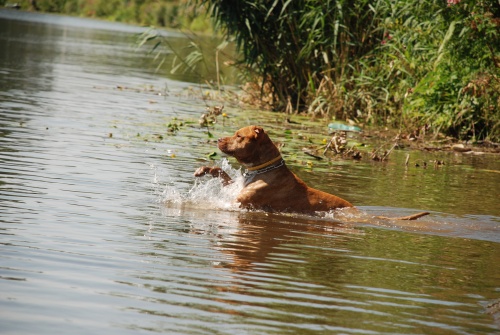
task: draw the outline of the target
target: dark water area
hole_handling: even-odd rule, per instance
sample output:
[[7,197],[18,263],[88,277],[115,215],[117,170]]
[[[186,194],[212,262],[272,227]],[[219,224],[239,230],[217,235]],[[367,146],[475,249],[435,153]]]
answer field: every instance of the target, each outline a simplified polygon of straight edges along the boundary
[[[135,49],[135,40],[144,28],[83,19],[0,10],[0,334],[137,334],[152,333],[181,334],[500,334],[500,162],[496,155],[410,152],[412,161],[444,160],[446,165],[435,168],[403,167],[407,151],[395,150],[388,163],[339,161],[318,163],[309,168],[294,143],[283,147],[283,155],[293,171],[313,186],[341,195],[359,206],[365,215],[353,216],[332,213],[319,217],[241,211],[233,201],[241,185],[237,183],[223,189],[217,180],[192,178],[193,171],[202,164],[221,164],[237,179],[242,177],[238,166],[219,159],[212,163],[207,155],[218,150],[206,131],[196,123],[206,106],[221,103],[207,100],[203,75],[214,81],[213,68],[206,68],[196,75],[157,72],[148,51]],[[260,119],[228,103],[227,113],[244,115],[213,127],[214,138],[232,133],[236,129]],[[373,219],[373,215],[404,215],[426,210],[432,215],[416,222],[389,222]],[[184,34],[165,33],[171,45],[181,48],[190,41]],[[266,126],[275,140],[284,142],[287,136],[271,121]],[[224,69],[225,83],[236,83],[231,69]],[[219,41],[207,37],[202,42],[214,49]],[[169,125],[182,122],[179,132],[168,132]]]

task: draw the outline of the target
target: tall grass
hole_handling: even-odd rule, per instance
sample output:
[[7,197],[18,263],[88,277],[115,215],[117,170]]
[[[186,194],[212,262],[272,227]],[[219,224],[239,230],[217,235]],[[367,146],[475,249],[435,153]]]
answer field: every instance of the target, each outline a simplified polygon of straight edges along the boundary
[[[390,124],[397,127],[413,128],[423,126],[429,127],[437,135],[442,133],[464,139],[500,141],[500,0],[212,0],[92,0],[36,0],[41,10],[81,14],[87,16],[103,16],[119,21],[140,23],[147,25],[191,28],[204,25],[206,9],[215,22],[215,28],[236,42],[241,54],[240,66],[253,75],[253,81],[259,83],[262,91],[277,110],[294,110],[337,119],[350,119],[366,123]],[[195,52],[184,59],[178,58],[173,70],[195,67],[196,63],[205,60],[195,45],[190,45]]]
[[362,122],[391,124],[402,127],[430,126],[436,134],[441,132],[463,138],[499,140],[500,136],[499,122],[500,4],[497,0],[441,0],[404,1],[400,0],[239,0],[197,0],[210,8],[210,13],[218,29],[228,36],[234,37],[242,55],[242,62],[254,71],[261,80],[262,87],[271,86],[276,109],[284,109],[290,102],[296,110],[343,119],[354,119]]
[[262,79],[262,84],[271,83],[276,100],[282,107],[289,99],[297,109],[303,108],[311,102],[311,92],[317,91],[324,78],[336,81],[352,72],[351,66],[353,59],[361,57],[371,50],[381,35],[375,6],[371,5],[372,1],[298,0],[280,0],[270,1],[262,0],[244,1],[216,0],[200,2],[208,5],[219,29],[229,36],[233,36],[242,54],[244,63],[257,72]]
[[[495,140],[500,140],[500,4],[497,0],[487,1],[463,1],[449,1],[449,5],[436,4],[431,1],[422,2],[422,11],[413,11],[405,21],[392,20],[393,25],[387,25],[387,34],[394,37],[385,45],[397,54],[393,67],[407,73],[397,82],[405,84],[406,96],[402,101],[401,120],[403,124],[429,124],[436,133],[441,132],[456,137],[474,140],[488,138]],[[409,10],[399,3],[405,13]],[[381,55],[388,54],[383,51]]]

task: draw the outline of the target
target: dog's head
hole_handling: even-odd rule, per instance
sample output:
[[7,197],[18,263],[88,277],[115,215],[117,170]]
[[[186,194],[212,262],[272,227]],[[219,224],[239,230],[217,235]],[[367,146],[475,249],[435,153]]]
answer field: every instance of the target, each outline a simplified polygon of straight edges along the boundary
[[239,129],[232,137],[226,137],[218,139],[218,146],[220,150],[226,154],[234,157],[241,163],[247,166],[255,166],[274,158],[279,155],[279,151],[262,128],[257,126],[250,126]]

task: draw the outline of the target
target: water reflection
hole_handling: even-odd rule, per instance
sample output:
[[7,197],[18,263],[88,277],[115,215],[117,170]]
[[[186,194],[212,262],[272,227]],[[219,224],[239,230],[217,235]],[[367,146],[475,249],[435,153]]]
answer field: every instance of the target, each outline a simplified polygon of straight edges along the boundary
[[[11,84],[24,84],[20,88],[25,89],[30,80],[43,84],[51,81],[51,73],[53,64],[73,64],[81,68],[73,70],[75,74],[82,75],[86,73],[100,73],[119,77],[124,73],[121,69],[126,68],[129,75],[141,78],[149,77],[156,74],[159,61],[164,58],[164,66],[159,69],[159,74],[175,80],[204,84],[208,82],[216,85],[218,79],[221,84],[233,84],[237,82],[236,69],[225,64],[229,61],[234,61],[234,46],[230,45],[216,54],[217,47],[222,43],[220,38],[190,36],[176,32],[161,31],[165,41],[160,49],[163,53],[155,60],[156,54],[150,54],[153,45],[138,48],[138,37],[147,29],[139,27],[102,21],[35,13],[26,13],[10,10],[0,9],[0,43],[5,51],[0,58],[7,72],[6,81],[0,88],[15,89]],[[171,73],[170,69],[175,57],[185,57],[194,49],[189,45],[196,45],[204,56],[191,72],[178,71]],[[217,62],[220,73],[218,78],[215,71]],[[10,72],[16,80],[7,81]],[[19,81],[20,77],[24,77],[27,82]],[[112,84],[117,84],[118,79]],[[32,87],[40,87],[36,84]]]
[[[478,302],[483,304],[494,297],[473,295],[493,278],[500,279],[500,271],[487,265],[500,261],[497,244],[493,243],[471,245],[468,240],[452,240],[440,237],[399,233],[377,229],[362,230],[346,227],[340,223],[326,223],[305,218],[257,213],[245,213],[211,212],[209,220],[205,211],[185,211],[179,208],[163,210],[166,221],[183,221],[194,241],[202,240],[202,244],[210,243],[211,253],[198,253],[185,244],[186,254],[169,255],[169,246],[174,238],[172,223],[150,227],[147,236],[154,241],[156,253],[147,255],[160,263],[167,262],[174,267],[173,259],[181,266],[194,258],[199,267],[210,265],[219,275],[215,277],[195,276],[180,272],[181,280],[171,277],[167,280],[148,276],[157,285],[146,288],[164,296],[163,303],[186,306],[183,299],[171,295],[186,296],[189,307],[216,314],[211,317],[226,323],[228,334],[231,329],[246,329],[250,331],[277,331],[287,329],[296,332],[312,332],[318,329],[333,331],[390,333],[408,329],[408,333],[467,333],[469,329],[486,334],[495,330],[493,326],[479,326],[481,319],[488,319],[487,315],[478,312]],[[184,310],[200,326],[209,320]],[[203,286],[202,290],[192,290],[190,285]],[[225,320],[225,314],[241,318]],[[176,287],[182,280],[187,287]],[[471,264],[471,260],[480,254],[479,258]],[[464,315],[475,315],[471,320]],[[470,275],[478,279],[472,281]]]
[[[215,180],[192,181],[195,167],[207,163],[207,156],[216,146],[204,130],[194,126],[206,103],[198,94],[183,94],[193,83],[158,76],[144,67],[145,56],[129,48],[137,28],[101,23],[97,30],[92,21],[25,13],[10,19],[11,12],[0,11],[0,302],[0,321],[2,333],[33,334],[73,333],[138,334],[146,331],[181,334],[331,333],[492,334],[500,327],[495,321],[500,288],[498,229],[484,229],[498,222],[497,209],[489,198],[473,206],[485,212],[480,215],[464,206],[469,199],[456,199],[437,208],[430,223],[421,222],[422,227],[389,225],[371,220],[371,214],[404,214],[408,207],[422,208],[429,192],[444,193],[437,179],[450,183],[454,180],[442,175],[428,176],[418,202],[412,202],[409,188],[392,188],[390,175],[398,175],[398,180],[427,178],[412,169],[417,176],[405,175],[391,165],[336,164],[329,169],[304,169],[292,156],[293,147],[284,147],[293,168],[315,186],[339,191],[363,205],[367,215],[354,218],[323,218],[243,212],[232,202],[234,189],[220,187]],[[455,195],[466,191],[476,195],[494,191],[495,180],[487,178],[487,186],[473,180],[498,168],[498,161],[465,158],[449,168],[463,167],[468,184],[454,183]],[[232,132],[238,125],[235,117],[213,131],[217,135]],[[179,133],[167,132],[166,125],[174,119],[188,121]],[[381,201],[392,193],[395,208]],[[438,196],[431,205],[439,206]]]

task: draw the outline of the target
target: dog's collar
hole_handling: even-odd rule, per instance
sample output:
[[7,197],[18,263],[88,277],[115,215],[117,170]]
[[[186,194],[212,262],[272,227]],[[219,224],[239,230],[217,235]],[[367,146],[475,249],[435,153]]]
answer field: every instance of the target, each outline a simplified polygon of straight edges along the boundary
[[[279,156],[265,163],[251,168],[247,168],[246,172],[243,174],[244,180],[244,186],[246,186],[252,182],[256,175],[264,173],[278,168],[284,165],[285,163],[281,156]],[[278,164],[272,165],[275,163],[281,159]]]
[[273,159],[267,162],[260,165],[255,166],[251,167],[247,167],[247,171],[256,171],[267,167],[273,164],[281,159],[282,159],[281,154]]

